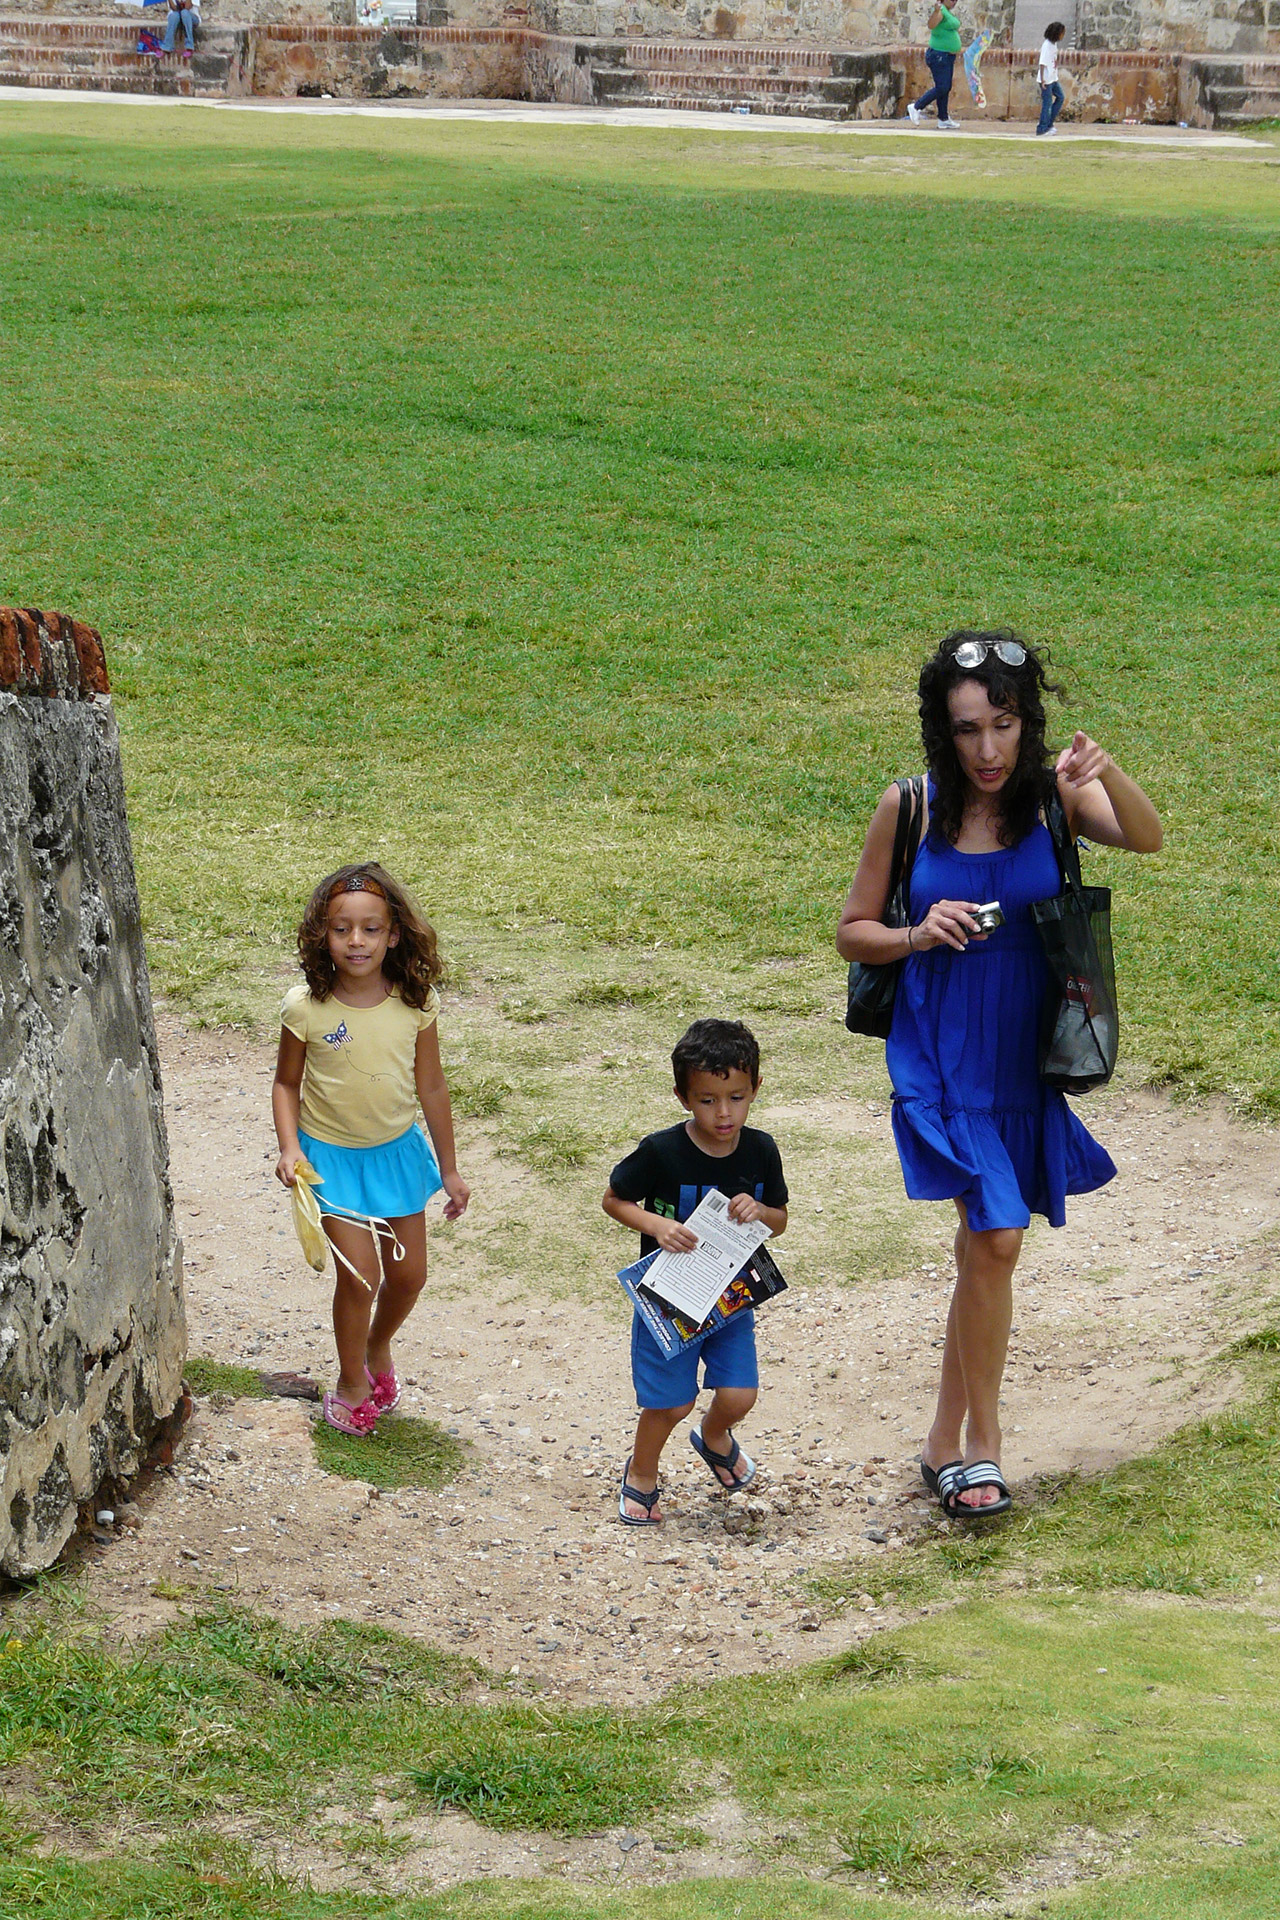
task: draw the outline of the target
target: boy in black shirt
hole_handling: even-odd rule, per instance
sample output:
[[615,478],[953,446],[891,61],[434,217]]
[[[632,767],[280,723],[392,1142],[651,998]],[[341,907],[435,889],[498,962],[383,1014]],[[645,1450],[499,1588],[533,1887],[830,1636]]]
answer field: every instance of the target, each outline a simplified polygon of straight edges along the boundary
[[[611,1218],[641,1234],[641,1250],[691,1251],[698,1243],[694,1232],[682,1224],[708,1190],[717,1188],[730,1198],[729,1214],[738,1221],[762,1221],[776,1236],[786,1228],[788,1194],[777,1147],[770,1135],[744,1125],[760,1085],[759,1048],[748,1028],[737,1022],[706,1018],[692,1023],[672,1054],[676,1095],[690,1116],[685,1122],[649,1136],[613,1170],[602,1205]],[[742,1491],[755,1478],[756,1466],[741,1450],[730,1428],[749,1413],[757,1398],[758,1374],[752,1311],[743,1308],[698,1342],[668,1359],[637,1313],[632,1326],[632,1369],[640,1415],[619,1498],[619,1518],[633,1527],[660,1523],[659,1457],[673,1429],[692,1411],[697,1399],[699,1358],[714,1399],[700,1426],[691,1431],[690,1441],[726,1492]]]

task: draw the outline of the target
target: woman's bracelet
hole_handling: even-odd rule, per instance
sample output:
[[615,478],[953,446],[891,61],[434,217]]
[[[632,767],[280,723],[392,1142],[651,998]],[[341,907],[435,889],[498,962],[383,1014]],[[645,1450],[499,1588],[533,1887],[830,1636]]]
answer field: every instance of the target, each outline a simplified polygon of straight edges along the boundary
[[908,936],[908,951],[913,953],[914,949],[913,935],[915,930],[913,924],[908,924],[907,930]]

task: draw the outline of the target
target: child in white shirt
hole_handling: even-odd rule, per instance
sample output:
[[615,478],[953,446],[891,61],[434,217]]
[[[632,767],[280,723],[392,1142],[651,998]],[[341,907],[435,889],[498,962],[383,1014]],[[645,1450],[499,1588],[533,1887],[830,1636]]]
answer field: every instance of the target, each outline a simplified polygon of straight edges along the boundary
[[1062,22],[1054,21],[1047,26],[1039,57],[1037,77],[1041,93],[1041,111],[1036,132],[1039,137],[1055,132],[1055,123],[1064,103],[1064,93],[1058,79],[1058,43],[1063,39],[1066,29]]

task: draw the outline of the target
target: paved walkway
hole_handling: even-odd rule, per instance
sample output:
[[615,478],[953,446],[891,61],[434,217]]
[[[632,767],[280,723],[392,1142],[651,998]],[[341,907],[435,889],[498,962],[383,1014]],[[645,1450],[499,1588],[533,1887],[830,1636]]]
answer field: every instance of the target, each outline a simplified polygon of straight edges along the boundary
[[[937,126],[912,127],[907,121],[826,121],[787,116],[733,112],[593,107],[484,100],[379,102],[342,99],[212,98],[0,86],[0,102],[38,102],[68,105],[95,103],[255,113],[408,118],[438,121],[486,121],[531,124],[671,129],[858,138],[897,136],[932,144],[943,141]],[[1266,154],[1270,148],[1242,135],[1179,127],[1088,125],[1062,127],[1053,142],[1058,149],[1071,144],[1118,144],[1158,149],[1225,149]],[[967,122],[946,140],[1035,141],[1032,122]]]

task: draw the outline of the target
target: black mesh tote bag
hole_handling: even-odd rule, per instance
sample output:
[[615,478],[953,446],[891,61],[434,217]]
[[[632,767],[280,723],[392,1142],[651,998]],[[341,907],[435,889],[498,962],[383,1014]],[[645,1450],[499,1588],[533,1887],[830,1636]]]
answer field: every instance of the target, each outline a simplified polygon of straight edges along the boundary
[[[924,782],[920,776],[898,780],[899,808],[891,865],[889,893],[883,917],[885,926],[901,928],[909,924],[908,894],[910,875],[918,850],[922,827]],[[848,996],[845,1024],[849,1031],[883,1039],[889,1034],[899,972],[902,965],[901,959],[879,964],[850,963],[848,978]]]
[[1055,789],[1046,806],[1046,817],[1063,877],[1064,891],[1053,898],[1031,904],[1030,911],[1048,962],[1049,978],[1040,1041],[1040,1075],[1045,1084],[1064,1092],[1078,1094],[1107,1083],[1114,1072],[1118,1049],[1118,1015],[1110,919],[1110,889],[1083,886],[1078,851],[1070,833],[1059,796]]

